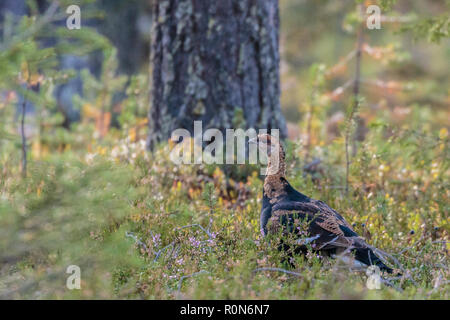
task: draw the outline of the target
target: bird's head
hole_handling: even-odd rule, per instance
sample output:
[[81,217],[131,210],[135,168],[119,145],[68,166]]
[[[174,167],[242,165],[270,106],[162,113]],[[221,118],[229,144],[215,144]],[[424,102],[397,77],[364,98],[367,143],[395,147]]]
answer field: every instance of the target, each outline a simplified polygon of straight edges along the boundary
[[285,174],[285,154],[282,146],[278,138],[268,134],[260,134],[254,138],[249,140],[249,144],[257,144],[260,151],[260,157],[261,153],[268,159],[266,172],[266,176],[271,176],[275,175],[284,176]]
[[254,138],[249,140],[249,144],[257,144],[259,149],[263,152],[265,152],[268,157],[275,154],[279,154],[283,149],[278,138],[268,134],[260,134]]

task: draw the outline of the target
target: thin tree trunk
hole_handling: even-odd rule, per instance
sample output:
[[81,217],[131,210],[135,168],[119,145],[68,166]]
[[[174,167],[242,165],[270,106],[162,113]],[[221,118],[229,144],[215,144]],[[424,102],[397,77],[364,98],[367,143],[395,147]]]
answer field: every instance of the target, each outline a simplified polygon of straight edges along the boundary
[[153,35],[151,47],[152,83],[152,98],[149,116],[149,127],[148,146],[152,149],[156,143],[169,140],[172,130],[183,127],[193,133],[193,120],[202,120],[204,129],[213,127],[222,130],[239,127],[251,128],[280,129],[280,135],[284,138],[287,134],[286,124],[281,112],[280,103],[278,33],[279,27],[278,0],[223,0],[217,1],[163,0],[153,2]]
[[[346,175],[345,190],[347,194],[349,190],[349,181],[350,159],[349,149],[350,145],[350,136],[352,129],[353,120],[356,119],[359,128],[355,131],[358,131],[362,120],[356,114],[358,110],[359,106],[359,99],[360,83],[361,81],[360,76],[361,60],[362,56],[363,34],[363,22],[358,26],[357,35],[357,45],[355,59],[356,63],[355,70],[355,74],[353,86],[353,99],[351,108],[349,116],[347,120],[347,125],[345,137],[345,145],[346,167]],[[353,134],[352,145],[352,155],[354,156],[356,153],[356,136],[357,138],[356,132]],[[362,12],[362,5],[358,5],[358,13],[361,14]]]
[[[352,148],[352,156],[355,156],[357,152],[357,141],[363,141],[365,138],[366,128],[364,119],[360,117],[357,113],[359,106],[359,98],[361,78],[361,69],[362,51],[362,47],[364,40],[364,36],[363,34],[365,25],[363,21],[359,26],[357,33],[357,39],[356,64],[355,76],[354,83],[353,92],[355,107],[355,118],[356,127],[355,131],[353,135]],[[359,4],[358,8],[360,16],[363,17],[364,15],[363,6]]]
[[27,175],[27,141],[25,133],[25,126],[26,106],[26,101],[27,101],[24,96],[23,100],[21,112],[21,127],[22,147],[22,176],[25,178]]

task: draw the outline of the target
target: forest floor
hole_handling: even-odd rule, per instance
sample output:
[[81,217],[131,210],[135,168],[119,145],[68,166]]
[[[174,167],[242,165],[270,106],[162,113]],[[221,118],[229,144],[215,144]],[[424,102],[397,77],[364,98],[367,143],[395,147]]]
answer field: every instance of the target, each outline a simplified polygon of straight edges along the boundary
[[[345,162],[342,139],[337,139],[329,144],[319,143],[311,153],[322,161],[314,169],[302,170],[310,160],[304,159],[304,147],[291,142],[287,143],[287,177],[295,188],[312,197],[326,202],[341,213],[369,243],[388,253],[387,264],[403,273],[400,277],[385,275],[380,290],[367,288],[367,276],[364,270],[352,270],[342,261],[324,259],[311,251],[305,256],[295,256],[293,268],[284,264],[274,242],[261,238],[259,226],[262,192],[262,182],[254,165],[175,165],[169,158],[170,144],[161,145],[153,154],[146,151],[144,141],[113,131],[101,140],[92,140],[92,133],[80,124],[71,133],[71,143],[64,146],[32,145],[27,178],[20,178],[20,152],[14,149],[2,154],[0,170],[0,298],[46,298],[245,299],[449,299],[449,241],[448,134],[445,128],[436,133],[414,134],[407,131],[387,135],[384,127],[372,126],[366,140],[352,159],[349,192],[345,192]],[[68,265],[80,266],[81,273],[81,289],[69,290],[66,285]]]

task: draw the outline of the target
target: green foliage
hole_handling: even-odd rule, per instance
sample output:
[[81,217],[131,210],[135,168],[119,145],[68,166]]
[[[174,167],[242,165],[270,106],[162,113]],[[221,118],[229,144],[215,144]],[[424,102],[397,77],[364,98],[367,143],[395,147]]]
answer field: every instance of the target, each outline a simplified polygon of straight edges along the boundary
[[[7,92],[0,97],[0,290],[0,298],[44,298],[248,299],[449,299],[448,239],[450,228],[448,213],[450,167],[448,109],[444,107],[448,98],[448,74],[439,64],[443,55],[439,46],[431,49],[437,58],[426,63],[439,66],[424,70],[413,64],[415,55],[401,48],[400,41],[385,30],[371,37],[363,57],[363,89],[357,111],[366,119],[368,132],[351,159],[348,195],[344,191],[346,157],[342,129],[352,129],[353,123],[344,123],[352,111],[344,112],[352,96],[345,95],[346,61],[330,68],[338,59],[354,48],[355,36],[335,31],[345,13],[355,11],[355,2],[286,1],[280,3],[283,21],[284,59],[290,70],[282,76],[295,78],[293,89],[283,90],[285,107],[299,109],[301,130],[307,130],[308,143],[302,136],[286,142],[288,179],[295,188],[312,197],[323,200],[342,214],[369,243],[391,254],[389,265],[402,269],[403,277],[389,279],[391,286],[383,285],[381,290],[367,290],[365,273],[352,271],[341,261],[322,258],[312,251],[292,258],[293,267],[286,264],[284,253],[277,250],[276,239],[261,238],[259,225],[263,184],[256,166],[175,165],[169,158],[171,144],[163,143],[151,154],[145,150],[145,132],[149,87],[147,74],[136,74],[128,78],[118,74],[117,52],[106,39],[87,27],[78,32],[54,27],[31,7],[32,17],[24,17],[16,27],[10,17],[6,19],[0,54],[0,84]],[[55,86],[71,78],[75,72],[59,69],[58,55],[69,52],[83,54],[93,50],[102,50],[103,60],[99,78],[83,70],[83,95],[73,100],[81,111],[81,121],[65,129],[53,97]],[[30,139],[29,175],[21,180],[19,163],[21,142],[16,130],[15,109],[20,94],[40,108],[34,120],[38,134]],[[442,39],[449,22],[443,21],[424,24],[422,34],[432,40]],[[70,264],[81,267],[81,290],[68,290],[66,269]],[[42,48],[38,41],[44,31],[60,40],[53,48]],[[401,1],[380,1],[384,10],[394,10]],[[243,115],[237,112],[233,121],[237,127],[245,126]],[[348,25],[356,26],[362,20],[350,13]],[[114,94],[124,91],[126,97],[115,105]],[[332,116],[340,111],[343,119],[332,125]],[[29,90],[29,84],[40,83],[40,92]],[[320,159],[320,164],[306,169],[311,159]],[[107,114],[117,114],[115,128]],[[305,45],[299,53],[298,43]]]
[[127,98],[123,103],[123,108],[118,118],[119,123],[122,127],[127,128],[135,126],[140,124],[146,118],[148,113],[147,102],[149,98],[149,92],[148,78],[146,75],[140,74],[131,77],[129,84],[126,90]]
[[[73,264],[80,266],[84,273],[86,290],[104,291],[108,289],[107,283],[102,285],[96,283],[110,272],[109,265],[138,266],[142,263],[130,247],[130,243],[123,236],[126,230],[124,227],[133,211],[133,201],[138,198],[140,190],[133,182],[133,172],[125,165],[118,165],[96,158],[88,168],[84,163],[70,159],[70,155],[66,155],[64,160],[59,158],[41,163],[33,163],[28,180],[17,180],[12,177],[5,178],[0,208],[2,218],[0,222],[1,235],[0,237],[1,251],[8,254],[2,257],[5,263],[32,259],[37,255],[41,262],[33,268],[34,274],[24,274],[28,282],[36,282],[36,286],[43,286],[42,290],[52,297],[64,291],[64,273],[67,266]],[[45,266],[51,266],[52,272],[56,275],[54,279],[46,279]],[[22,292],[21,286],[17,286],[17,295],[25,294],[31,298],[38,298],[30,292]],[[17,297],[14,292],[11,297]],[[5,187],[9,190],[6,194]]]
[[450,37],[450,14],[444,14],[444,15],[437,17],[421,19],[419,22],[404,27],[402,31],[412,31],[414,35],[416,40],[418,39],[425,38],[427,41],[435,43],[440,43],[441,40]]
[[[351,272],[340,262],[325,260],[312,253],[294,258],[295,270],[283,263],[274,241],[261,238],[258,225],[262,184],[255,171],[243,185],[227,185],[224,172],[218,168],[209,173],[202,165],[176,167],[169,159],[169,147],[163,144],[150,156],[143,148],[132,151],[126,156],[113,151],[128,144],[125,139],[120,145],[110,144],[106,138],[91,156],[84,158],[82,149],[56,154],[44,162],[33,162],[27,180],[18,180],[11,166],[0,168],[3,173],[0,194],[0,238],[2,258],[8,267],[0,278],[9,297],[47,298],[142,297],[154,299],[183,297],[215,299],[236,298],[298,299],[317,298],[448,298],[448,285],[435,286],[437,280],[448,276],[447,241],[449,226],[447,217],[448,209],[449,143],[447,130],[428,131],[423,120],[428,118],[423,108],[415,108],[408,121],[418,134],[413,134],[407,129],[385,136],[389,128],[382,112],[370,126],[370,133],[355,157],[351,170],[351,195],[345,196],[342,189],[334,188],[343,178],[343,149],[340,141],[313,149],[313,156],[321,155],[325,159],[318,183],[303,175],[299,168],[288,169],[288,178],[294,187],[333,206],[362,234],[370,233],[369,243],[391,253],[402,264],[410,278],[390,281],[403,292],[386,286],[376,292],[365,288],[366,274]],[[71,264],[80,265],[82,272],[82,291],[65,289],[65,268]],[[288,149],[289,161],[298,159],[302,152],[289,142]],[[300,273],[301,277],[287,275],[274,268],[281,268]],[[33,283],[32,290],[23,285]]]
[[123,90],[128,80],[126,76],[120,75],[116,75],[118,66],[117,55],[116,49],[112,48],[103,52],[104,58],[101,69],[101,73],[98,79],[86,69],[81,71],[81,76],[83,84],[83,91],[82,96],[77,95],[73,97],[75,106],[81,110],[85,118],[91,118],[96,120],[96,128],[102,138],[108,130],[110,126],[114,94]]
[[384,11],[388,11],[392,10],[393,6],[397,3],[397,0],[380,0],[379,2],[382,10]]

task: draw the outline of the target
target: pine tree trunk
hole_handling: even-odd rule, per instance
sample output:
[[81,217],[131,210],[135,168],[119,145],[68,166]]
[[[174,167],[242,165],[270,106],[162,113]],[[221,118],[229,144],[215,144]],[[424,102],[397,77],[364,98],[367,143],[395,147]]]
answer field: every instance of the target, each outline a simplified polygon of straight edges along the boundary
[[226,0],[214,1],[192,0],[160,0],[153,3],[153,17],[151,53],[152,79],[152,98],[149,116],[149,130],[148,145],[152,149],[157,142],[169,140],[172,130],[183,127],[193,133],[193,120],[202,120],[204,130],[211,128],[225,129],[232,128],[279,129],[281,137],[286,137],[287,131],[285,121],[280,109],[279,62],[278,37],[279,27],[278,0]]

